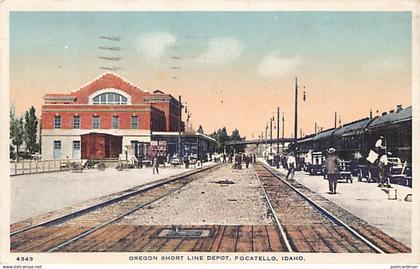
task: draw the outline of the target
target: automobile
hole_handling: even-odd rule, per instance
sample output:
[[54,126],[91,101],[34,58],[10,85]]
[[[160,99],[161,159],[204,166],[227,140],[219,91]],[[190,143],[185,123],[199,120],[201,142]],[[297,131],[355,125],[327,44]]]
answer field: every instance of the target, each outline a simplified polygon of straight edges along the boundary
[[175,153],[172,157],[170,162],[172,166],[173,165],[174,166],[182,164],[181,163],[181,158],[176,154]]

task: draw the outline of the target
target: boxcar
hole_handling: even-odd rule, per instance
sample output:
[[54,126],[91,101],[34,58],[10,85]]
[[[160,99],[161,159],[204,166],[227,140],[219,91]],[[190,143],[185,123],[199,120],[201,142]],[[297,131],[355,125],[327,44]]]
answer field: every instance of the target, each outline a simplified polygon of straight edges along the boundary
[[118,158],[122,151],[122,136],[116,136],[104,133],[90,133],[81,135],[81,159],[97,159]]

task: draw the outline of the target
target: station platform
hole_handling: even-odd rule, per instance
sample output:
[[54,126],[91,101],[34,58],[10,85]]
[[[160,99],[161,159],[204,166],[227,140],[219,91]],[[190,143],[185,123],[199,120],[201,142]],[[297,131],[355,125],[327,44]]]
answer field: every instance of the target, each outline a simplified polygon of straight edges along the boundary
[[[365,181],[359,182],[356,177],[353,177],[353,183],[348,183],[344,180],[340,180],[337,186],[337,194],[329,194],[328,181],[322,175],[310,175],[303,171],[296,171],[294,180],[346,210],[405,244],[411,247],[412,215],[412,207],[411,196],[407,202],[406,199],[407,195],[412,194],[412,188],[394,184],[391,184],[391,188],[381,188],[375,183],[368,183]],[[288,170],[279,167],[278,171],[286,175]]]
[[[153,174],[151,167],[139,169],[126,169],[120,172],[113,167],[106,168],[103,172],[96,169],[86,169],[81,173],[76,173],[69,171],[22,175],[10,178],[11,184],[11,203],[10,222],[15,223],[22,220],[74,205],[85,201],[91,199],[111,194],[156,181],[171,176],[195,169],[193,165],[188,169],[181,167],[173,167],[167,166],[159,168],[159,174]],[[204,163],[204,167],[213,163]]]

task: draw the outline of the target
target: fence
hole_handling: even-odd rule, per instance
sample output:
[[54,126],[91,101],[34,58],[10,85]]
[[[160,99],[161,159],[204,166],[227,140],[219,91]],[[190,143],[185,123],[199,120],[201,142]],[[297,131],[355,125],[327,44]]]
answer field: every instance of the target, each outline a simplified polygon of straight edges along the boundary
[[69,163],[75,160],[67,159],[64,160],[34,160],[12,161],[10,163],[10,175],[12,176],[28,174],[40,173],[47,172],[70,170]]

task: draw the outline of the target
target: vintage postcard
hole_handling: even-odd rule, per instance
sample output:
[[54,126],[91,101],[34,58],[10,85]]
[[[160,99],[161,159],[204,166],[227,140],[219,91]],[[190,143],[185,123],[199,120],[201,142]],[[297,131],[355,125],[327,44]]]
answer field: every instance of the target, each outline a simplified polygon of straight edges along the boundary
[[55,263],[109,263],[132,264],[159,263],[304,264],[323,263],[382,263],[399,266],[419,263],[419,119],[419,1],[281,1],[58,1],[5,1],[0,2],[1,132],[1,218],[0,263],[20,268]]

